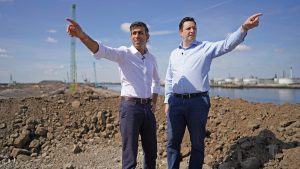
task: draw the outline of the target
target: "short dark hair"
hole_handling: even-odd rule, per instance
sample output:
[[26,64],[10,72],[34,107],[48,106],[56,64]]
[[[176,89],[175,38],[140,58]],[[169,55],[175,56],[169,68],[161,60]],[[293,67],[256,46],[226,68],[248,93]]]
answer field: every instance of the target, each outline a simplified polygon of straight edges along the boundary
[[146,24],[140,21],[135,21],[137,22],[133,22],[130,26],[130,32],[136,27],[144,27],[146,34],[149,34],[149,30]]
[[195,23],[195,25],[197,25],[196,22],[193,17],[185,17],[180,21],[179,26],[179,30],[182,30],[184,22],[191,21]]

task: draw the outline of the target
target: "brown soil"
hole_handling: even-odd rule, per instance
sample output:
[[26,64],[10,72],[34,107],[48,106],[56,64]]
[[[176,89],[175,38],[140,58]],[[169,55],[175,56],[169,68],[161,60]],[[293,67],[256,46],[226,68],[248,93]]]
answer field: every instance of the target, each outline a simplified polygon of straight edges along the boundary
[[[102,89],[96,89],[86,86],[78,86],[76,93],[71,93],[63,83],[41,83],[9,87],[4,86],[0,87],[0,168],[89,168],[110,169],[121,168],[121,148],[119,128],[118,107],[120,98],[118,93]],[[218,97],[211,97],[212,107],[208,118],[204,168],[218,168],[222,169],[233,168],[255,169],[260,168],[271,169],[275,168],[286,169],[298,169],[300,165],[300,104],[289,104],[277,105],[269,103],[253,103],[238,99],[233,99]],[[167,168],[166,155],[166,119],[164,111],[163,98],[159,96],[156,114],[157,122],[158,152],[157,168],[162,169]],[[182,159],[181,168],[187,168],[190,152],[190,145],[187,131],[182,146]],[[138,168],[142,168],[142,149],[139,145]]]

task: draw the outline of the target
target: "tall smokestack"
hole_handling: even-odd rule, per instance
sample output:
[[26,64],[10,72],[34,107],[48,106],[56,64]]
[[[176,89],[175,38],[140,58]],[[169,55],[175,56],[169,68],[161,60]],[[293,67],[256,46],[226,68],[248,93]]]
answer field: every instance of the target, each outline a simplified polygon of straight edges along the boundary
[[290,77],[292,80],[293,76],[293,71],[291,66],[290,68]]

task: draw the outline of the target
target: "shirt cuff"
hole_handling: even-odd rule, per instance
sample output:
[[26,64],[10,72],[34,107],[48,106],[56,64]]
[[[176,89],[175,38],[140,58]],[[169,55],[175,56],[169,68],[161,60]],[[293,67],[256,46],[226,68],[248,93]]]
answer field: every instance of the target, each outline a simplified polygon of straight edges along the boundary
[[166,95],[164,100],[165,101],[163,102],[168,104],[168,101],[170,97],[170,95]]
[[244,39],[247,34],[247,32],[243,32],[240,27],[238,30],[239,34],[243,36]]
[[156,93],[159,94],[160,92],[160,86],[155,86],[153,87],[152,88],[152,93]]
[[102,46],[101,42],[99,42],[97,41],[99,47],[97,52],[96,53],[92,53],[92,54],[96,59],[100,59],[104,56],[101,56],[101,52],[99,52],[104,50],[102,50]]

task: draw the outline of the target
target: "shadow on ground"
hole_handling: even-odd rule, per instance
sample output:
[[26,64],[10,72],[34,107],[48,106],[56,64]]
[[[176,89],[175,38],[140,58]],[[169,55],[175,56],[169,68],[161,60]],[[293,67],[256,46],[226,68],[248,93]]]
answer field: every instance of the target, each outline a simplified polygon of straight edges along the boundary
[[257,136],[245,137],[238,140],[235,144],[231,146],[224,159],[216,162],[213,166],[214,169],[228,169],[233,168],[238,169],[242,168],[243,169],[256,169],[263,168],[264,164],[271,160],[276,159],[281,160],[283,157],[281,153],[283,149],[288,149],[297,147],[300,145],[298,141],[289,142],[287,143],[283,142],[277,138],[273,132],[267,129],[263,129]]

